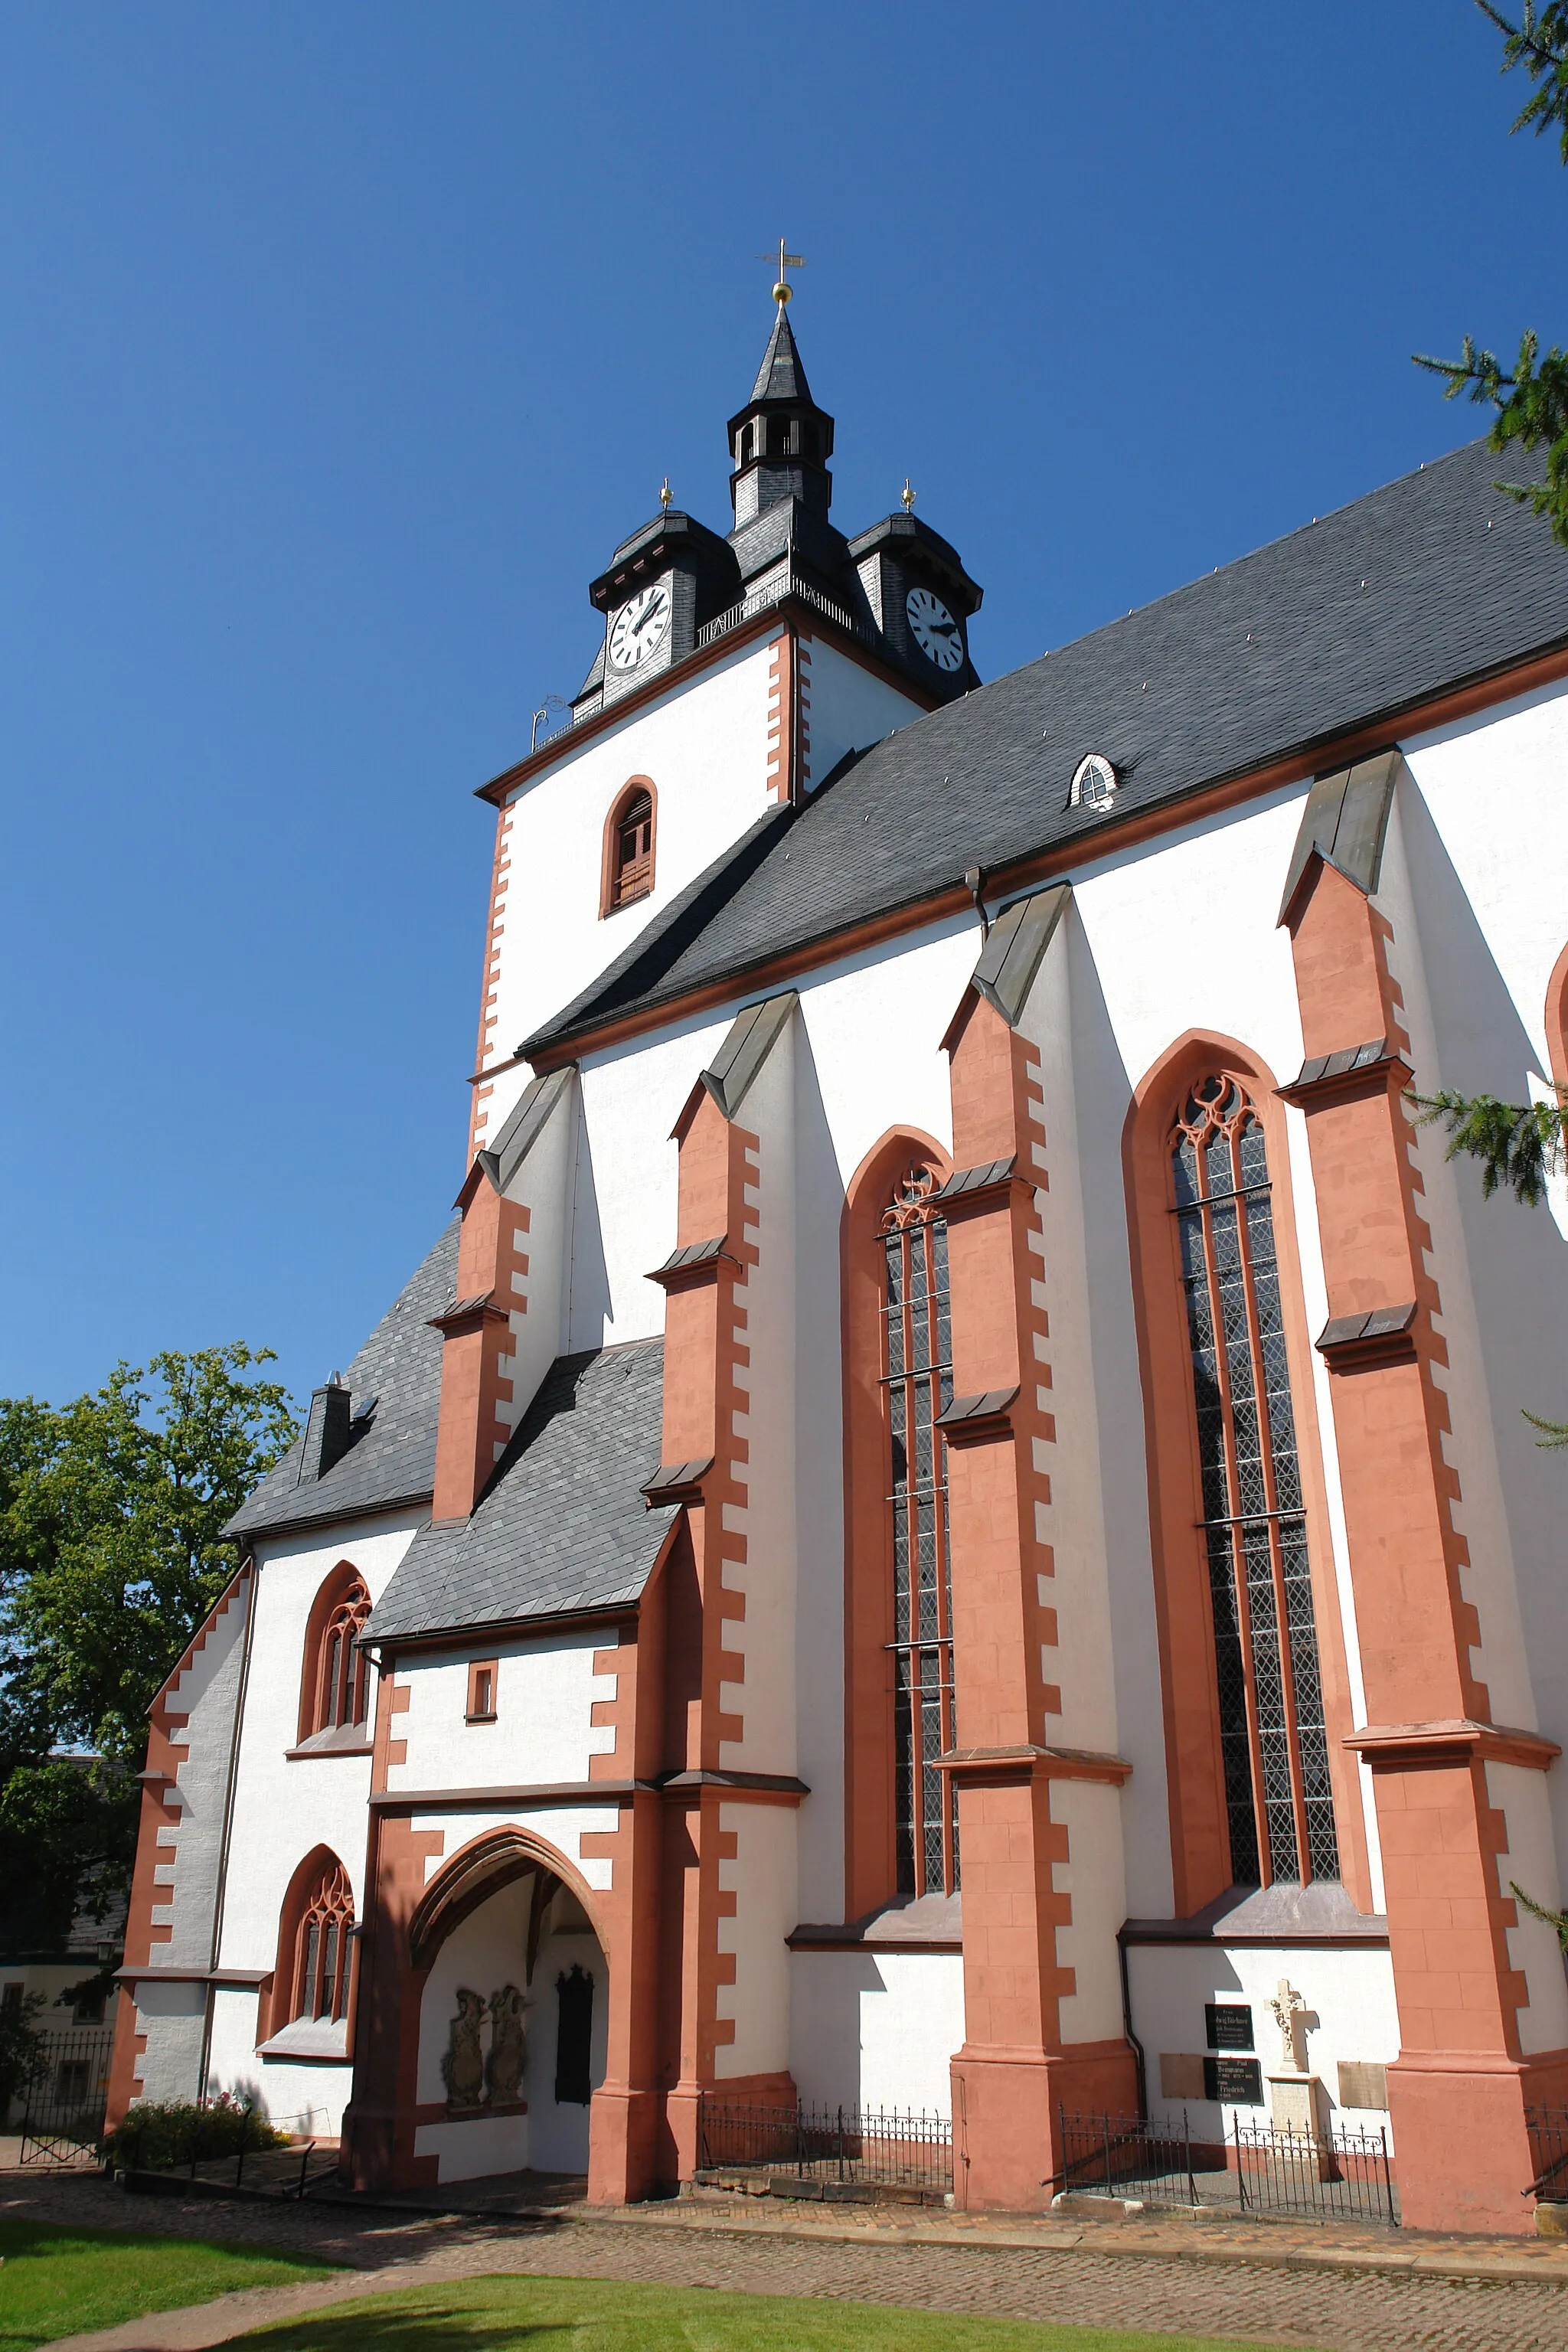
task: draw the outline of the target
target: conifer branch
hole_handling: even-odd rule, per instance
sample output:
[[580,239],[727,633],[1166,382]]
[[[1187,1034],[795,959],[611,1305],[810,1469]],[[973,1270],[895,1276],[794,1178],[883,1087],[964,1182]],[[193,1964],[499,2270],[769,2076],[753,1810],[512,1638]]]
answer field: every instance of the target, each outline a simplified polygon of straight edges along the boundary
[[1505,74],[1522,62],[1531,80],[1542,83],[1510,128],[1515,132],[1532,125],[1537,136],[1554,125],[1561,125],[1561,159],[1568,165],[1568,0],[1550,0],[1539,11],[1531,0],[1523,0],[1522,24],[1516,26],[1488,0],[1476,0],[1482,12],[1506,36],[1501,70]]
[[1510,1881],[1510,1892],[1529,1913],[1554,1929],[1564,1956],[1568,1958],[1568,1914],[1553,1912],[1544,1907],[1525,1893],[1516,1882]]
[[1481,1161],[1483,1196],[1489,1197],[1503,1184],[1510,1186],[1520,1202],[1531,1206],[1543,1200],[1549,1178],[1563,1171],[1568,1154],[1568,1088],[1558,1087],[1555,1103],[1508,1104],[1488,1095],[1467,1097],[1448,1088],[1429,1098],[1410,1091],[1406,1097],[1419,1111],[1418,1127],[1443,1120],[1450,1139],[1446,1157],[1450,1161],[1463,1152]]

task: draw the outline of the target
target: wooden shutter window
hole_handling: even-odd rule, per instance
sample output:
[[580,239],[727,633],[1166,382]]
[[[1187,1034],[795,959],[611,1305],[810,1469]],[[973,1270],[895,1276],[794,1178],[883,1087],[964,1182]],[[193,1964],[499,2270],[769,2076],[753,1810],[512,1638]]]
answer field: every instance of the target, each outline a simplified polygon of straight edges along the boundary
[[640,790],[626,805],[616,824],[612,902],[618,907],[650,893],[653,886],[653,808],[650,793]]

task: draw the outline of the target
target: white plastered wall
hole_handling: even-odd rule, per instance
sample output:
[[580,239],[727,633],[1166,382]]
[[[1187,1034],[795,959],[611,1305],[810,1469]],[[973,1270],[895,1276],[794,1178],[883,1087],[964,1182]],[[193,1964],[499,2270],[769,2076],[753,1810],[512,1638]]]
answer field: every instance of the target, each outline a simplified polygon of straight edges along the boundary
[[[321,1754],[291,1759],[286,1752],[297,1744],[304,1639],[310,1609],[322,1582],[345,1559],[362,1574],[374,1602],[384,1590],[426,1514],[411,1511],[324,1530],[316,1528],[265,1538],[258,1547],[258,1581],[251,1654],[236,1782],[218,1967],[272,1971],[283,1899],[298,1864],[320,1844],[340,1859],[354,1889],[356,1916],[363,1917],[371,1763],[367,1756]],[[218,1989],[214,1996],[208,2079],[215,2088],[256,2087],[274,2116],[317,2116],[313,2129],[335,2132],[349,2094],[350,2068],[257,2056],[257,1994],[245,1989]]]
[[[490,1059],[506,1059],[526,1035],[578,995],[702,871],[768,808],[768,714],[773,644],[766,639],[744,646],[588,740],[574,745],[571,730],[557,736],[560,756],[510,798],[509,911],[514,908],[500,940]],[[650,777],[657,792],[656,887],[649,897],[600,919],[604,824],[629,778]],[[525,1076],[525,1071],[493,1096],[489,1132],[492,1133]]]
[[[1340,2108],[1337,2069],[1342,2062],[1389,2064],[1399,2055],[1400,2041],[1391,1961],[1387,1948],[1218,1948],[1195,1944],[1183,1947],[1133,1946],[1127,1954],[1132,2024],[1145,2055],[1150,2116],[1180,2126],[1184,2104],[1194,2138],[1214,2142],[1229,2134],[1237,2119],[1245,2128],[1268,2123],[1268,2074],[1281,2064],[1281,2041],[1268,2004],[1283,1979],[1302,1995],[1307,2013],[1306,2053],[1309,2069],[1321,2077],[1338,2127],[1378,2129],[1388,2122],[1384,2111]],[[1250,2005],[1256,2049],[1263,2077],[1263,2106],[1166,2099],[1161,2090],[1160,2054],[1202,2055],[1206,2050],[1205,2002]]]
[[717,2016],[735,2021],[733,2041],[718,2046],[714,2071],[720,2079],[783,2070],[789,2063],[789,1956],[785,1939],[796,1923],[795,1819],[793,1808],[775,1804],[731,1803],[720,1806],[720,1831],[737,1839],[736,1859],[719,1863],[719,1887],[736,1895],[735,1914],[718,1921],[719,1951],[735,1954],[735,1982],[717,1988]]
[[792,2005],[791,2070],[803,2098],[834,2106],[857,2103],[864,2108],[909,2109],[951,2117],[951,2063],[964,2039],[963,1963],[960,1953],[802,1950],[790,1954]]
[[725,1647],[745,1659],[742,1682],[720,1684],[719,1706],[742,1717],[742,1738],[720,1743],[721,1768],[791,1775],[796,1769],[795,1643],[796,1551],[795,1499],[801,1476],[795,1437],[795,1228],[793,1038],[788,1029],[778,1036],[736,1113],[735,1127],[758,1137],[755,1176],[744,1188],[745,1212],[758,1261],[734,1287],[746,1360],[734,1375],[749,1402],[734,1417],[733,1435],[744,1450],[730,1465],[746,1496],[745,1505],[725,1504],[724,1532],[742,1538],[746,1559],[723,1562],[724,1588],[744,1597],[744,1615],[726,1624]]
[[848,751],[866,749],[921,715],[921,706],[824,639],[803,639],[801,651],[810,656],[802,668],[802,714],[808,733],[805,773],[808,791],[822,784]]
[[[555,1357],[562,1352],[569,1270],[570,1215],[579,1116],[576,1084],[567,1085],[544,1127],[507,1186],[505,1198],[529,1211],[529,1223],[522,1244],[527,1258],[527,1272],[511,1272],[510,1307],[510,1354],[500,1361],[500,1372],[511,1384],[510,1399],[497,1402],[497,1418],[513,1432],[525,1415]],[[504,1441],[496,1441],[497,1459],[505,1449]]]
[[155,1883],[167,1890],[167,1899],[153,1905],[152,1923],[170,1927],[170,1939],[153,1948],[154,1965],[207,1968],[212,1962],[212,1941],[236,1720],[238,1708],[247,1618],[252,1602],[252,1579],[247,1577],[226,1596],[189,1664],[169,1687],[169,1713],[187,1716],[186,1725],[170,1734],[174,1751],[179,1822],[158,1832],[158,1849],[171,1858],[155,1865]]
[[[1411,778],[1399,790],[1376,901],[1395,930],[1389,960],[1404,992],[1419,1092],[1489,1093],[1510,1102],[1548,1096],[1551,1064],[1544,1030],[1546,987],[1568,931],[1568,688],[1556,685],[1405,745]],[[1492,1717],[1568,1744],[1568,1591],[1562,1573],[1563,1456],[1538,1448],[1524,1409],[1558,1420],[1568,1411],[1560,1337],[1568,1310],[1568,1236],[1561,1186],[1551,1207],[1520,1205],[1505,1190],[1486,1201],[1474,1161],[1446,1162],[1442,1131],[1426,1127],[1416,1139],[1449,1366],[1444,1377],[1453,1430],[1444,1448],[1461,1482],[1454,1519],[1470,1555],[1461,1583],[1480,1614],[1481,1645],[1472,1663],[1487,1686]],[[1568,1883],[1568,1815],[1556,1769],[1546,1775],[1495,1767],[1507,1797],[1509,1848],[1501,1871],[1553,1908]],[[1520,2028],[1530,2050],[1568,2044],[1567,1998],[1547,1933],[1523,1918],[1509,1940],[1531,1991]]]
[[[405,1759],[387,1768],[387,1788],[391,1792],[448,1789],[521,1787],[587,1781],[593,1756],[614,1750],[615,1727],[592,1724],[593,1704],[615,1699],[618,1676],[594,1672],[595,1635],[560,1633],[403,1655],[398,1663],[398,1683],[408,1694],[407,1708],[397,1719],[397,1737],[406,1743]],[[494,1722],[468,1722],[468,1661],[478,1655],[498,1658]]]
[[440,1850],[425,1857],[425,1874],[426,1884],[462,1849],[479,1837],[510,1826],[521,1829],[565,1861],[591,1891],[609,1892],[612,1880],[612,1864],[608,1856],[583,1856],[582,1841],[585,1835],[613,1833],[619,1825],[619,1809],[615,1803],[558,1804],[518,1807],[498,1800],[457,1811],[438,1806],[412,1808],[407,1819],[416,1832],[439,1833]]
[[[1305,782],[1238,810],[1114,854],[1074,875],[1074,909],[1088,958],[1075,958],[1074,1031],[1095,1070],[1097,1149],[1084,1162],[1085,1187],[1124,1203],[1120,1125],[1112,1114],[1119,1091],[1124,1118],[1136,1084],[1173,1044],[1191,1030],[1235,1039],[1261,1058],[1280,1084],[1294,1076],[1303,1055],[1289,933],[1277,923],[1278,908],[1308,789]],[[1314,1357],[1311,1394],[1294,1398],[1298,1421],[1315,1412],[1328,1495],[1332,1563],[1356,1720],[1365,1720],[1338,1466],[1326,1373]],[[1135,1916],[1161,1916],[1169,1904],[1169,1860],[1156,1864],[1152,1849],[1165,1837],[1163,1779],[1136,1772],[1128,1786],[1129,1905]],[[1308,1328],[1320,1330],[1328,1310],[1314,1190],[1303,1117],[1287,1109],[1289,1164]],[[1132,1338],[1131,1296],[1106,1264],[1105,1284],[1096,1299],[1095,1349],[1122,1362]],[[1129,1624],[1138,1617],[1136,1595],[1123,1589],[1114,1607],[1120,1714],[1130,1741],[1151,1727],[1128,1706]],[[1135,1448],[1121,1441],[1127,1508],[1148,1512],[1140,1412]],[[1368,1777],[1361,1786],[1376,1902],[1381,1895],[1381,1870]],[[1114,1323],[1106,1315],[1107,1290],[1117,1300]]]
[[731,1023],[726,1013],[583,1059],[580,1068],[572,1182],[572,1244],[563,1346],[567,1353],[663,1333],[664,1293],[647,1277],[677,1246],[678,1155],[671,1131],[700,1069],[711,1060]]

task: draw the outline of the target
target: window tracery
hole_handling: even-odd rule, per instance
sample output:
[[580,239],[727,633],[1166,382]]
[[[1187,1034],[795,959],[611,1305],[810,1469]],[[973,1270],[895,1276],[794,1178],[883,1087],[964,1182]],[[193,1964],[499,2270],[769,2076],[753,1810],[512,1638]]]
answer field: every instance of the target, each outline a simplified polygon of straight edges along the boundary
[[355,1573],[345,1584],[317,1631],[313,1674],[310,1677],[311,1701],[309,1734],[368,1723],[370,1664],[366,1652],[356,1644],[372,1609],[369,1593],[362,1579]]
[[1264,1132],[1244,1085],[1220,1070],[1198,1079],[1187,1095],[1169,1140],[1193,1376],[1217,1675],[1224,1780],[1233,1877],[1239,1884],[1336,1878],[1339,1874],[1323,1701]]
[[324,1864],[313,1887],[309,1891],[295,1933],[291,2019],[310,2021],[337,2021],[346,2015],[354,1910],[352,1887],[342,1865],[332,1857]]
[[888,1402],[892,1535],[896,1858],[899,1892],[914,1895],[955,1891],[959,1883],[958,1832],[951,1777],[935,1760],[954,1745],[951,1586],[945,1446],[936,1421],[952,1398],[952,1357],[946,1221],[932,1202],[941,1180],[928,1164],[907,1167],[880,1218],[884,1259],[884,1389]]

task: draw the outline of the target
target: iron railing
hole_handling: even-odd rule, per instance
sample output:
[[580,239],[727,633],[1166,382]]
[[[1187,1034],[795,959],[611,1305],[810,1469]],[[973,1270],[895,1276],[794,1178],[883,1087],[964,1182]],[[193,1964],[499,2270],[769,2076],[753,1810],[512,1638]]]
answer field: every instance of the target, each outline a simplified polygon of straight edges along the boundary
[[107,2105],[114,2035],[113,2025],[99,2025],[37,2036],[21,2095],[23,2112],[19,2160],[22,2165],[81,2163],[88,2158],[101,2135]]
[[1239,2201],[1244,2210],[1287,2214],[1310,2219],[1349,2219],[1398,2227],[1398,2216],[1388,2152],[1386,2126],[1372,2131],[1334,2130],[1320,2138],[1241,2124],[1237,2118],[1232,2134]]
[[1193,2139],[1185,2108],[1180,2128],[1142,2118],[1059,2113],[1063,2168],[1045,2185],[1168,2205],[1227,2207],[1247,2213],[1289,2215],[1309,2220],[1352,2220],[1396,2228],[1399,2217],[1385,2131],[1333,2130],[1318,2137],[1235,2121],[1224,2151]]
[[1568,2202],[1568,2109],[1527,2108],[1525,2114],[1534,2178],[1521,2193],[1546,2202]]
[[864,623],[792,570],[765,583],[703,625],[697,633],[696,646],[700,650],[758,613],[766,610],[790,596],[803,602],[850,635],[873,643],[875,635]]
[[704,2094],[700,2104],[699,2173],[761,2173],[830,2190],[834,2185],[879,2186],[935,2200],[951,2192],[952,2182],[952,2126],[948,2118],[923,2111],[831,2107],[802,2102],[790,2105],[730,2102]]

